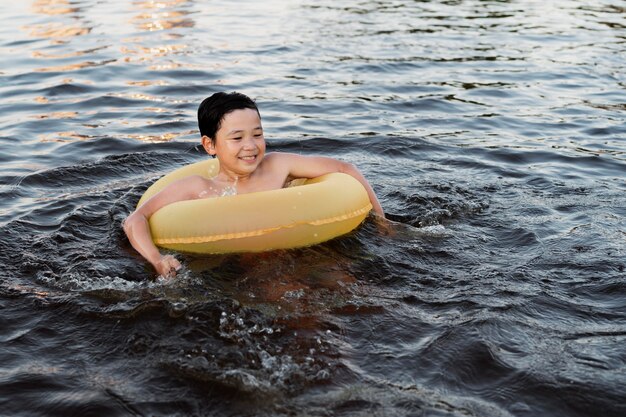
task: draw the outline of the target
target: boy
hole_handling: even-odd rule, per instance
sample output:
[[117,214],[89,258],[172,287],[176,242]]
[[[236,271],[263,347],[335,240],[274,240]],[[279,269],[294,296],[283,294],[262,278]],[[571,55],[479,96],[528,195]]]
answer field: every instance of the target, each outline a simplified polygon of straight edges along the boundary
[[207,153],[219,159],[219,173],[213,178],[209,179],[199,176],[186,177],[171,184],[143,204],[127,217],[123,226],[124,230],[134,248],[153,265],[159,275],[166,277],[173,277],[181,266],[178,260],[170,255],[162,255],[152,241],[148,221],[151,215],[164,206],[178,201],[219,196],[229,194],[241,194],[282,188],[293,178],[312,178],[332,172],[345,172],[361,182],[367,191],[375,213],[384,218],[384,212],[374,192],[368,182],[353,165],[326,157],[303,156],[295,154],[275,152],[265,155],[266,146],[262,128],[260,114],[256,105],[249,97],[239,93],[220,93],[214,94],[203,101],[198,110],[198,120],[203,146]]

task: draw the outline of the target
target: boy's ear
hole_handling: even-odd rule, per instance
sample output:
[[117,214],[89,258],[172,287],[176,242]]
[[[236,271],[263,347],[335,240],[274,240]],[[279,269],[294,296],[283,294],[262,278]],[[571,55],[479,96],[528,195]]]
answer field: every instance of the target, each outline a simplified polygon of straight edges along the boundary
[[211,138],[205,135],[203,135],[201,139],[202,139],[202,145],[206,152],[211,155],[215,155],[216,153],[214,143]]

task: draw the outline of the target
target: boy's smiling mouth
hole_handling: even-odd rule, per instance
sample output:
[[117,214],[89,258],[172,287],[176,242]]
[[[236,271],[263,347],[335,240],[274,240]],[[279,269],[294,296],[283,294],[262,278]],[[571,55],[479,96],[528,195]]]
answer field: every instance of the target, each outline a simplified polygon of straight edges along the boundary
[[250,162],[255,161],[257,159],[257,155],[248,155],[246,156],[240,156],[239,159]]

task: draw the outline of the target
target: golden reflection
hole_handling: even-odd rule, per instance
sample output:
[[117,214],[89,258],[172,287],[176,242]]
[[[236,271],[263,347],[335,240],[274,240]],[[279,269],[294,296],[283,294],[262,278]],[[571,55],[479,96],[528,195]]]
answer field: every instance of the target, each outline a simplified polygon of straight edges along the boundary
[[40,119],[70,119],[75,118],[78,114],[77,112],[69,111],[65,112],[54,112],[46,114],[32,116],[33,118]]
[[147,107],[143,109],[144,111],[154,113],[164,113],[168,112],[168,110],[163,108],[151,107]]
[[159,80],[153,81],[143,80],[145,81],[127,81],[126,84],[132,86],[143,86],[141,87],[148,86],[163,86],[168,85],[168,83],[164,81]]
[[173,140],[179,137],[193,133],[193,131],[189,132],[173,132],[156,135],[135,134],[131,134],[125,135],[125,137],[137,140],[144,142],[168,142]]
[[133,99],[134,100],[144,100],[148,101],[161,102],[165,101],[165,99],[143,93],[110,93],[112,94],[108,94],[113,97]]
[[145,62],[150,61],[154,58],[166,56],[172,52],[179,51],[188,47],[185,45],[167,45],[169,46],[155,47],[140,47],[132,48],[124,46],[120,48],[121,52],[127,55],[123,60],[125,62]]
[[76,26],[67,26],[60,24],[49,23],[51,24],[34,25],[29,27],[31,36],[36,37],[51,38],[55,39],[72,37],[85,35],[91,31],[91,28]]
[[[184,37],[180,34],[170,30],[178,28],[190,28],[195,26],[195,21],[190,18],[191,12],[189,7],[193,2],[189,0],[134,0],[131,5],[135,10],[135,14],[130,18],[130,22],[140,31],[145,32],[165,31],[159,36],[163,41],[164,45],[154,45],[154,36],[150,35],[135,37],[131,39],[125,39],[119,49],[124,56],[123,62],[145,64],[149,70],[161,71],[174,69],[188,66],[168,60],[165,64],[161,58],[183,53],[190,47],[185,44],[167,44],[168,41],[174,41]],[[145,86],[145,84],[132,84],[138,86]],[[145,45],[148,38],[151,44]]]
[[[171,70],[183,67],[183,65],[178,63],[173,62],[166,64],[154,65],[149,67],[150,70],[160,71],[165,70]],[[192,68],[192,66],[190,65],[185,65],[186,68]]]
[[45,134],[39,135],[40,142],[58,142],[63,143],[68,142],[72,142],[75,140],[83,141],[88,140],[94,138],[94,136],[81,134],[71,131],[69,132],[61,132],[50,134]]
[[75,7],[67,0],[35,0],[32,5],[32,9],[35,13],[51,15],[67,14],[71,14],[80,11],[80,7]]
[[[45,23],[26,26],[25,29],[28,30],[30,35],[35,38],[48,38],[54,44],[64,44],[69,42],[72,38],[89,34],[93,28],[86,25],[78,14],[82,9],[79,7],[74,7],[75,2],[71,2],[68,0],[34,0],[32,4],[32,10],[36,13],[52,16],[52,20]],[[79,51],[66,52],[59,54],[35,50],[31,53],[33,57],[39,59],[64,59],[78,56],[91,55],[96,51],[106,47],[100,47]],[[89,67],[102,65],[109,62],[96,62],[88,61],[86,62],[53,66],[35,69],[36,72],[60,72],[71,71]],[[68,19],[71,19],[70,23],[60,21],[59,15],[67,16]]]
[[104,46],[106,47],[95,48],[79,51],[75,51],[67,53],[59,54],[46,53],[39,51],[35,51],[31,53],[34,58],[49,59],[63,59],[73,57],[81,56],[91,54],[100,50],[108,48],[108,46]]
[[147,9],[160,9],[184,4],[188,2],[188,0],[162,0],[158,1],[152,0],[146,1],[135,1],[134,4],[140,7]]
[[148,13],[135,16],[132,20],[135,25],[140,29],[148,31],[164,30],[183,27],[187,28],[194,27],[195,23],[192,19],[186,18],[187,12],[163,12],[161,13]]
[[[184,8],[189,4],[191,0],[178,0],[156,1],[145,0],[132,2],[134,8],[139,9],[139,13],[132,17],[131,21],[135,27],[142,31],[149,32],[179,28],[189,28],[195,26],[195,22],[187,16],[191,13]],[[125,55],[124,62],[148,63],[158,58],[180,53],[188,49],[188,45],[182,44],[176,44],[146,47],[141,44],[146,40],[142,37],[129,40],[124,40],[124,46],[120,47],[121,52]],[[178,68],[181,64],[169,63],[164,66],[153,66],[148,68],[152,70],[158,70]],[[180,39],[183,35],[171,33],[162,35],[162,39],[169,40]]]
[[151,47],[144,47],[130,48],[126,46],[122,46],[120,49],[122,52],[128,55],[145,55],[155,57],[165,56],[173,52],[181,51],[187,48],[187,45],[165,45],[167,46]]
[[29,30],[30,35],[37,38],[48,38],[54,43],[66,43],[68,38],[85,35],[91,32],[92,28],[82,24],[79,14],[81,7],[75,7],[73,3],[68,0],[33,0],[31,7],[34,13],[52,16],[67,16],[73,18],[72,24],[66,24],[55,21],[54,22],[31,25],[26,26],[25,29]]
[[77,70],[85,68],[105,65],[117,61],[113,59],[114,60],[109,60],[97,62],[89,61],[79,63],[64,65],[55,66],[39,68],[34,70],[36,72],[61,72]]
[[[155,143],[156,142],[168,142],[180,137],[192,135],[196,133],[195,131],[188,131],[184,132],[170,132],[156,135],[138,134],[110,135],[113,137],[126,139],[129,138],[145,142]],[[87,141],[95,138],[97,136],[82,134],[72,131],[60,132],[48,134],[43,134],[38,136],[39,141],[45,143],[65,143],[77,141]],[[121,124],[128,124],[127,122]]]
[[131,20],[137,28],[147,31],[165,30],[183,27],[188,28],[196,26],[194,20],[188,18],[189,12],[179,8],[189,3],[189,0],[175,0],[159,1],[149,0],[147,1],[136,1],[132,4],[139,9],[147,10],[131,18]]

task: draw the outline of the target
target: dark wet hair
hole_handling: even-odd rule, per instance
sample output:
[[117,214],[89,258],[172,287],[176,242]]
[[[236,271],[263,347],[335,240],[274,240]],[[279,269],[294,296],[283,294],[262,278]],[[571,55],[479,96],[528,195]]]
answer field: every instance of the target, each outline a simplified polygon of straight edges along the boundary
[[236,92],[227,93],[223,92],[218,92],[203,100],[198,109],[198,122],[200,135],[209,137],[213,142],[216,138],[216,132],[220,129],[223,118],[229,113],[235,110],[244,109],[253,109],[260,115],[259,111],[254,101],[246,95]]

